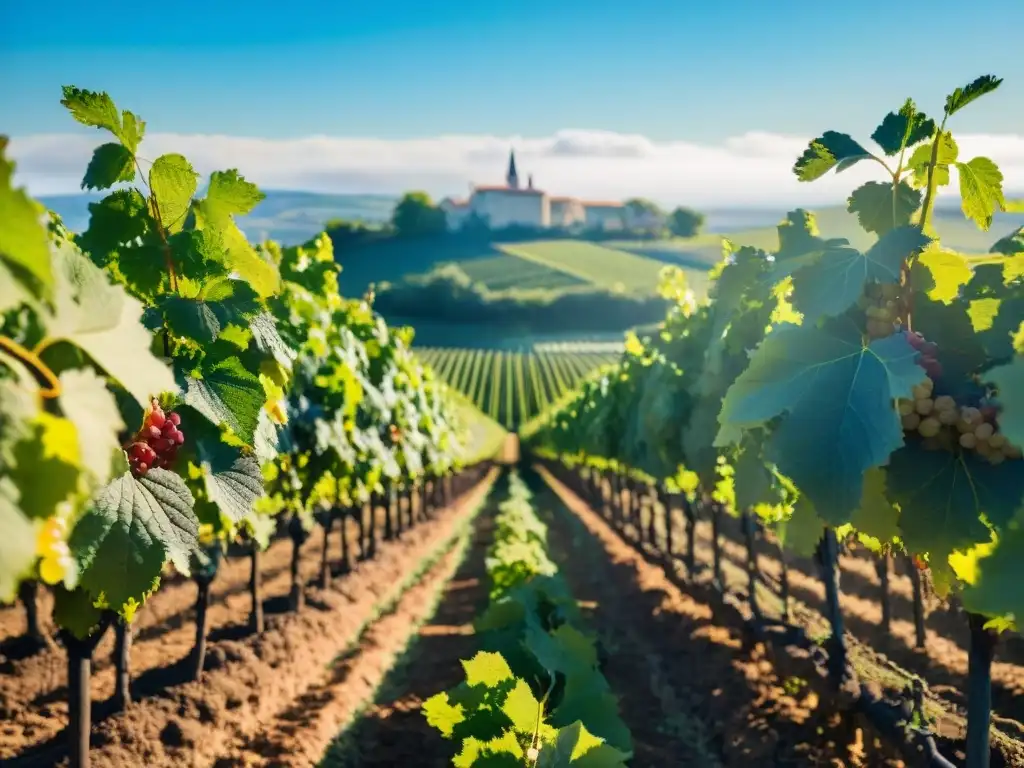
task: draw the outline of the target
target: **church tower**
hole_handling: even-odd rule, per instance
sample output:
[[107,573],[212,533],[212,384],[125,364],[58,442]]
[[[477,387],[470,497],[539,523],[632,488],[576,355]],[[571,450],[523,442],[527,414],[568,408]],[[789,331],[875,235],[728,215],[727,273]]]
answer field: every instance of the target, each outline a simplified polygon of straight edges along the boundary
[[515,189],[519,189],[519,182],[515,159],[514,150],[510,150],[509,163],[506,180],[509,188]]

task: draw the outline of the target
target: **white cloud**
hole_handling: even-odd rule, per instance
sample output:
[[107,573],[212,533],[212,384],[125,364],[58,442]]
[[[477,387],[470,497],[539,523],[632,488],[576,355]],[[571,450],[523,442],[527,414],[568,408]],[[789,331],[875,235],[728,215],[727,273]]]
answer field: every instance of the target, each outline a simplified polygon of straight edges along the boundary
[[[437,196],[464,193],[470,183],[500,183],[510,145],[515,147],[520,175],[533,174],[536,186],[550,192],[603,200],[645,195],[665,205],[684,204],[703,207],[810,205],[842,201],[862,180],[881,179],[879,166],[864,162],[839,175],[832,174],[814,183],[798,183],[791,171],[792,164],[807,145],[808,138],[752,131],[712,145],[681,141],[655,142],[643,136],[592,130],[565,130],[544,138],[455,135],[399,140],[314,136],[298,139],[268,139],[213,135],[150,134],[139,153],[149,159],[170,151],[184,154],[202,174],[234,167],[262,187],[345,193],[398,193],[411,189],[424,189]],[[81,176],[100,137],[92,133],[35,135],[12,139],[11,151],[18,164],[17,180],[37,195],[77,192]],[[1024,190],[1024,135],[959,135],[961,158],[984,154],[1000,164],[1008,190]]]

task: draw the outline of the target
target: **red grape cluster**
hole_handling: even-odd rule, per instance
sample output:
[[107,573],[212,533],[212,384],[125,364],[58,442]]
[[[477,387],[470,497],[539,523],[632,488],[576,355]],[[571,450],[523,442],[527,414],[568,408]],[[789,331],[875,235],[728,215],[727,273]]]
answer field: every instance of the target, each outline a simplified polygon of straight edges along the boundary
[[136,477],[143,476],[150,468],[166,468],[172,465],[176,457],[178,448],[184,441],[184,435],[178,428],[180,424],[180,416],[173,412],[165,414],[157,400],[153,400],[151,410],[147,413],[145,421],[141,429],[135,436],[128,449],[129,462],[132,473]]
[[921,354],[917,362],[919,366],[923,368],[929,377],[934,380],[942,377],[942,367],[937,358],[938,345],[933,342],[926,341],[922,334],[918,332],[908,332],[907,337],[908,341],[913,348]]

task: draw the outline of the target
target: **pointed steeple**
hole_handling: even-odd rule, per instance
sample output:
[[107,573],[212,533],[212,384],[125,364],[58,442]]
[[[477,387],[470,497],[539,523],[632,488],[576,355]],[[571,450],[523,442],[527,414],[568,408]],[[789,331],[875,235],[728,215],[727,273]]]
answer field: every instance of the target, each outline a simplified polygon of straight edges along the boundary
[[506,179],[508,187],[515,189],[519,189],[519,182],[515,159],[514,150],[510,150],[509,163],[507,175]]

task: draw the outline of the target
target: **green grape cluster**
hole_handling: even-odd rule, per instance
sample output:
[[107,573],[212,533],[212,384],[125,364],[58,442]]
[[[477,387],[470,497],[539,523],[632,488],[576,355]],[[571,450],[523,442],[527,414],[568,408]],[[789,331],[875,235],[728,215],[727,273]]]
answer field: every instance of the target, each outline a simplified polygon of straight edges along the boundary
[[887,283],[867,283],[857,305],[864,310],[866,319],[865,328],[868,335],[871,339],[888,337],[897,329],[895,324],[901,313],[900,286]]
[[972,451],[996,466],[1006,460],[1018,460],[1022,458],[1022,448],[1013,444],[999,431],[996,419],[998,410],[991,406],[980,408],[969,405],[958,404],[954,398],[948,395],[935,396],[932,379],[926,380],[913,388],[913,399],[898,399],[897,405],[904,431],[920,435],[926,448],[933,450],[955,450]]

